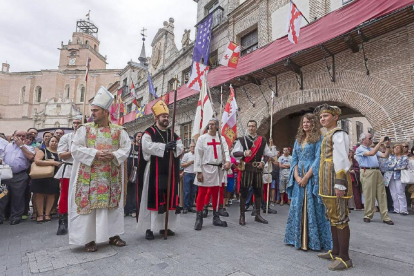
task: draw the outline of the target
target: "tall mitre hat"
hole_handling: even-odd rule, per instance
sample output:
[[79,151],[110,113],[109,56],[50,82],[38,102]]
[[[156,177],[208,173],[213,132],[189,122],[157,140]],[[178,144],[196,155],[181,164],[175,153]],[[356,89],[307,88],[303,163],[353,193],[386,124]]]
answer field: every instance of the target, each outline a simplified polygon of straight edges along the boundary
[[93,103],[92,101],[91,105],[97,106],[109,111],[112,103],[114,101],[114,97],[107,89],[102,86],[101,86],[98,91],[94,98]]
[[160,99],[151,107],[153,113],[156,117],[162,114],[169,114],[169,110],[168,107],[164,101]]
[[73,120],[78,120],[82,121],[83,120],[83,116],[81,115],[77,115],[73,117]]
[[335,106],[329,105],[325,103],[325,104],[320,105],[315,108],[314,113],[314,114],[318,116],[323,113],[329,113],[333,115],[333,116],[337,115],[340,116],[341,114],[341,110],[339,107]]

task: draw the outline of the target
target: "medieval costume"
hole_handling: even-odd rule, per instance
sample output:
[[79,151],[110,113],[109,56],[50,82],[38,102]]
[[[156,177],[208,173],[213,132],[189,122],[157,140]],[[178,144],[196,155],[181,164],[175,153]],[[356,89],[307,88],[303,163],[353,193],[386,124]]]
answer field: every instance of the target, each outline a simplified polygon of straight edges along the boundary
[[[174,231],[170,230],[175,228],[179,217],[176,213],[180,213],[178,188],[179,186],[179,157],[184,149],[182,142],[178,136],[174,133],[174,141],[176,141],[176,147],[174,151],[173,165],[169,163],[169,151],[166,146],[172,140],[171,129],[161,130],[156,124],[146,129],[142,137],[139,153],[138,170],[137,191],[142,190],[142,195],[138,195],[138,206],[139,210],[137,230],[141,233],[146,232],[146,238],[150,240],[154,239],[153,231],[163,234],[165,223],[165,213],[169,210],[168,235],[174,235]],[[152,106],[152,111],[156,117],[160,115],[170,113],[162,99]],[[167,206],[167,187],[170,168],[172,173],[172,179],[170,193],[169,206]]]
[[[106,127],[100,127],[95,123],[87,123],[79,128],[74,135],[71,148],[73,160],[73,167],[70,179],[69,196],[69,243],[79,245],[91,244],[91,246],[96,247],[95,243],[107,241],[120,247],[126,244],[117,236],[124,232],[124,219],[123,215],[124,199],[124,169],[124,162],[127,158],[130,150],[130,140],[126,131],[120,126],[110,124]],[[114,96],[101,86],[91,106],[97,106],[109,111]],[[96,158],[97,151],[107,151],[112,153],[114,158],[108,162]]]
[[[332,270],[337,270],[346,269],[352,266],[352,260],[343,260],[340,255],[348,255],[350,234],[348,223],[349,221],[348,199],[352,196],[352,183],[349,170],[351,165],[348,158],[349,148],[349,139],[348,134],[339,127],[335,127],[327,132],[324,137],[321,144],[321,149],[319,173],[319,196],[321,196],[326,212],[326,219],[330,220],[333,244],[333,249],[325,253],[318,254],[318,257],[331,260],[334,260],[328,268]],[[337,107],[324,104],[315,109],[314,113],[318,116],[324,113],[329,113],[335,116],[341,114],[341,110]],[[335,190],[345,191],[344,196],[338,197]]]
[[[294,146],[287,190],[288,196],[291,200],[285,234],[284,242],[302,250],[307,250],[309,249],[317,251],[323,249],[327,250],[332,249],[332,239],[329,221],[325,219],[325,209],[319,194],[319,172],[321,143],[322,139],[314,143],[305,143],[304,146],[296,140]],[[312,174],[307,183],[306,187],[300,187],[294,176],[296,165],[299,177],[303,178],[312,167]]]
[[198,189],[197,203],[196,201],[197,214],[195,226],[195,230],[201,230],[203,222],[203,217],[202,213],[206,198],[208,192],[210,191],[212,197],[213,217],[213,225],[227,227],[227,223],[220,220],[218,210],[220,188],[223,189],[222,184],[224,177],[224,173],[222,169],[223,163],[231,161],[228,148],[227,143],[221,141],[219,135],[213,136],[207,133],[199,137],[197,141],[195,150],[194,169],[194,173],[202,173],[203,177],[203,182],[199,182],[196,177],[194,184],[199,186]]
[[[247,194],[250,187],[254,189],[256,211],[255,216],[255,221],[266,224],[269,222],[262,218],[260,214],[262,192],[263,176],[263,169],[258,168],[259,164],[263,162],[263,166],[267,161],[267,157],[276,157],[276,147],[272,145],[272,151],[268,146],[265,138],[257,135],[254,137],[247,135],[244,137],[238,138],[232,152],[233,157],[244,162],[240,167],[244,166],[244,170],[240,170],[241,177],[240,188],[240,214],[239,225],[245,225],[245,206]],[[250,157],[244,155],[245,150],[251,150],[252,154]]]

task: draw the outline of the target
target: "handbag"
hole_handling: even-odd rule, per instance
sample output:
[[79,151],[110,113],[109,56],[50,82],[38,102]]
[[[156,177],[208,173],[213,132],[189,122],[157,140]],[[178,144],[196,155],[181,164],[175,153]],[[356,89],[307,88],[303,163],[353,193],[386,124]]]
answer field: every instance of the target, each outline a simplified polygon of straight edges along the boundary
[[4,165],[0,165],[0,180],[2,180],[11,179],[13,176],[12,170],[10,166],[6,164],[2,164]]
[[130,173],[128,180],[128,182],[133,183],[137,182],[136,181],[137,173],[137,168],[134,164],[135,160],[135,155],[133,152],[133,156],[132,171]]
[[[55,166],[51,165],[45,166],[38,166],[34,161],[31,166],[31,168],[29,176],[33,179],[49,178],[54,176],[54,174]],[[46,149],[44,151],[46,162],[48,159]]]
[[414,170],[412,169],[407,169],[405,170],[401,170],[401,183],[406,184],[414,184]]

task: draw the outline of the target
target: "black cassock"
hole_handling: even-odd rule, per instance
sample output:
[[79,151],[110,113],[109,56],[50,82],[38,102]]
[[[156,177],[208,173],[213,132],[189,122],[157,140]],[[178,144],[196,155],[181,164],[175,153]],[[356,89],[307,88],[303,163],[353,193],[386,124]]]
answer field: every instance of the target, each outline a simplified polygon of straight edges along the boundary
[[[173,164],[169,165],[169,152],[164,152],[164,156],[162,158],[157,156],[151,155],[150,159],[151,161],[149,172],[148,195],[148,206],[141,206],[152,211],[157,211],[162,214],[166,211],[168,175],[172,165],[172,185],[170,189],[170,203],[169,210],[176,210],[177,206],[179,206],[179,195],[178,191],[179,185],[179,157],[173,157]],[[142,191],[144,184],[144,174],[147,162],[143,157],[142,148],[142,142],[141,142],[139,153],[137,185],[137,215],[139,212]],[[152,142],[165,144],[171,141],[171,130],[163,131],[159,129],[154,125],[145,130],[145,133],[151,137]],[[179,140],[180,138],[174,133],[174,140]]]

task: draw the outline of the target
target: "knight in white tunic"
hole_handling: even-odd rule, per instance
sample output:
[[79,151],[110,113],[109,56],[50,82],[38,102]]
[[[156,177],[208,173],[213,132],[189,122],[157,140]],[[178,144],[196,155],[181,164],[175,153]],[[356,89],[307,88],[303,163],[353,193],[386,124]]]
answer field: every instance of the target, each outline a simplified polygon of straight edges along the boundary
[[125,166],[124,162],[127,158],[130,150],[131,142],[127,133],[121,126],[109,124],[109,110],[114,96],[101,86],[91,105],[91,112],[94,122],[83,125],[77,131],[73,138],[71,152],[74,159],[69,190],[69,244],[84,245],[87,252],[94,252],[98,250],[96,243],[101,243],[109,240],[109,244],[117,246],[123,246],[127,244],[118,236],[124,232],[124,218],[123,213],[125,190]]
[[[161,100],[152,106],[152,110],[156,123],[152,126],[146,129],[142,137],[139,155],[138,170],[137,191],[143,191],[137,196],[139,210],[137,218],[138,220],[137,231],[143,234],[145,230],[147,240],[151,240],[155,239],[154,232],[159,232],[163,236],[165,228],[165,213],[169,211],[167,235],[171,236],[175,235],[174,230],[178,222],[180,210],[179,205],[179,195],[178,191],[179,177],[179,157],[184,149],[182,142],[176,134],[172,140],[171,130],[167,128],[169,124],[169,110],[165,103]],[[170,171],[172,176],[168,205],[167,207],[167,186]],[[169,155],[172,150],[174,154],[173,163],[169,164]]]
[[197,200],[197,214],[195,226],[195,230],[202,230],[203,218],[202,211],[205,203],[205,199],[209,189],[212,196],[213,216],[213,225],[227,227],[227,223],[220,220],[218,212],[219,189],[221,185],[224,174],[224,170],[230,169],[231,163],[227,142],[219,137],[217,131],[219,128],[219,121],[216,119],[210,119],[208,126],[208,133],[204,134],[198,138],[196,145],[195,152],[194,171],[196,174],[195,184],[199,186]]
[[57,152],[61,161],[63,161],[63,165],[60,167],[55,176],[56,179],[59,179],[60,183],[60,190],[61,190],[59,198],[59,222],[58,226],[57,235],[63,235],[67,234],[68,218],[68,197],[70,177],[72,170],[73,158],[70,151],[71,146],[74,135],[82,122],[82,116],[81,115],[74,117],[73,124],[74,132],[63,135],[59,142]]

